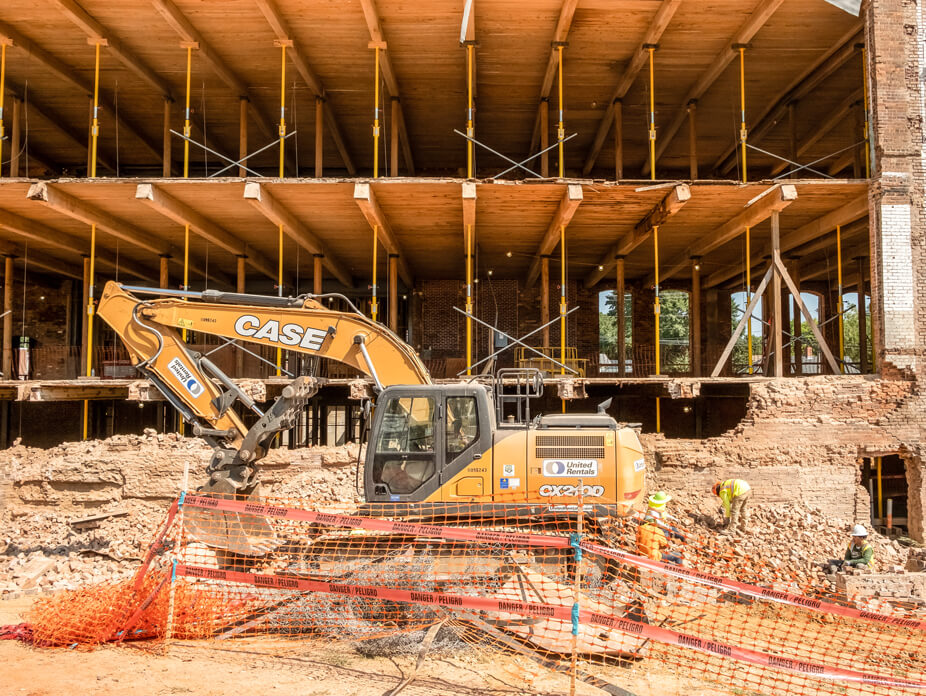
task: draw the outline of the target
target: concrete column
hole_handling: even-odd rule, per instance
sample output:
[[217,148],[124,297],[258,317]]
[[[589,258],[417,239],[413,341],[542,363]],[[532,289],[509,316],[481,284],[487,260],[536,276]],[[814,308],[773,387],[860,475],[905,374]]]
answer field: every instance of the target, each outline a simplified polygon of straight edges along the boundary
[[[550,320],[549,271],[550,256],[541,256],[541,325],[547,324]],[[544,348],[548,348],[550,344],[550,327],[547,327],[542,330],[542,344]]]
[[388,310],[388,317],[389,327],[393,332],[397,332],[398,324],[398,255],[390,254],[388,258],[389,305]]
[[619,180],[623,179],[623,134],[622,111],[622,101],[616,100],[614,103],[614,126],[615,148],[615,179]]
[[688,104],[689,130],[689,157],[690,179],[695,182],[698,178],[697,137],[696,117],[697,101],[695,100]]
[[[545,150],[549,145],[549,98],[542,98],[540,105],[540,138],[541,150]],[[541,175],[545,178],[549,176],[549,152],[544,152],[541,156]]]
[[690,358],[692,375],[699,378],[702,373],[701,338],[701,275],[700,258],[692,258],[692,282],[689,300],[690,334]]
[[626,292],[625,285],[625,260],[623,256],[616,259],[616,287],[615,291],[616,295],[617,323],[617,350],[619,365],[619,369],[618,374],[623,377],[626,370],[626,348],[625,331],[626,317],[625,296]]
[[12,318],[14,273],[12,256],[5,256],[4,261],[3,311],[5,314],[3,318],[2,371],[5,379],[11,379],[12,373],[12,337],[13,325]]
[[171,107],[171,101],[164,98],[163,107],[162,152],[162,177],[169,178],[172,173],[171,169],[172,151],[172,140],[173,136],[170,131]]
[[315,104],[315,169],[314,176],[317,178],[323,178],[323,150],[324,128],[324,100],[320,97],[316,97]]
[[323,280],[322,255],[314,255],[313,260],[313,294],[318,295],[322,294]]
[[248,174],[245,168],[247,164],[248,146],[248,109],[249,101],[245,98],[239,98],[239,159],[242,160],[239,166],[238,173],[240,177],[246,177]]
[[22,101],[14,96],[13,98],[12,127],[10,137],[10,177],[15,178],[20,176],[21,149],[22,145],[21,140],[21,123]]

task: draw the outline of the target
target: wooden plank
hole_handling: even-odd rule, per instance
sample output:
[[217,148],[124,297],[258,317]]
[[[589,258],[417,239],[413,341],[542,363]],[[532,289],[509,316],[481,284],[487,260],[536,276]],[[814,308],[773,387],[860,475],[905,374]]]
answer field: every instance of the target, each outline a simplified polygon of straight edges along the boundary
[[591,288],[598,284],[610,271],[614,266],[617,259],[628,255],[648,238],[656,225],[662,225],[672,216],[680,210],[691,197],[690,187],[686,184],[680,184],[672,188],[666,196],[639,222],[635,226],[633,231],[626,234],[614,244],[602,258],[597,268],[590,273],[585,280],[584,284],[586,288]]
[[409,288],[414,287],[414,279],[402,250],[388,220],[383,213],[369,183],[357,183],[354,189],[354,200],[367,220],[371,228],[377,227],[379,238],[388,253],[399,256],[399,275]]
[[[686,107],[692,101],[701,99],[731,63],[737,54],[730,48],[724,48],[716,57],[710,66],[689,91],[668,127],[662,129],[657,137],[656,158],[657,162],[680,129],[686,117]],[[732,39],[730,44],[748,44],[779,8],[785,0],[759,0],[754,10]],[[648,176],[650,163],[648,158],[642,168],[643,176]]]
[[779,212],[784,209],[798,198],[797,190],[792,184],[777,185],[774,190],[761,197],[740,213],[712,233],[704,236],[660,271],[661,280],[665,281],[686,268],[693,257],[702,257],[736,238],[744,232],[746,227],[753,227],[771,216],[773,212]]
[[681,0],[663,0],[647,30],[638,48],[621,77],[612,95],[605,113],[600,122],[592,145],[584,163],[582,172],[583,176],[588,176],[593,168],[602,148],[610,126],[615,116],[615,107],[626,95],[640,71],[647,64],[648,52],[643,46],[658,44],[661,38],[681,4]]
[[[211,243],[237,256],[245,256],[252,267],[274,280],[278,277],[277,265],[245,242],[221,227],[187,205],[168,194],[160,187],[146,183],[137,185],[135,198],[154,210],[181,226],[189,225],[191,230]],[[291,277],[287,282],[292,285]]]
[[540,271],[540,258],[550,254],[559,242],[561,227],[568,226],[577,210],[583,199],[582,185],[569,184],[557,209],[541,241],[537,251],[532,261],[527,277],[525,287],[530,288],[536,280]]
[[[692,376],[701,377],[701,275],[700,258],[692,259],[692,277],[689,312],[691,327],[691,362]],[[619,335],[623,334],[619,326]]]
[[300,220],[271,195],[269,188],[256,182],[249,182],[245,185],[244,198],[271,222],[276,225],[283,225],[284,233],[303,248],[313,254],[324,256],[324,264],[337,279],[347,287],[353,287],[353,281],[348,270],[328,248],[326,244],[311,231],[306,224]]

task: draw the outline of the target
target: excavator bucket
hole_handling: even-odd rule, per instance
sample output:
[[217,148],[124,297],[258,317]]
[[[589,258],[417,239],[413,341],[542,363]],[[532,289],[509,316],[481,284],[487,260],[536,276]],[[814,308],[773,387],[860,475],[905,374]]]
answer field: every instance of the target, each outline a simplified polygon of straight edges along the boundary
[[[277,546],[276,536],[266,518],[248,514],[200,508],[190,508],[184,512],[184,526],[194,538],[210,547],[224,549],[233,553],[248,556],[264,556]],[[246,497],[234,496],[250,503],[262,503],[257,487]],[[221,497],[232,497],[222,493],[210,492],[208,485],[197,491],[198,495]]]

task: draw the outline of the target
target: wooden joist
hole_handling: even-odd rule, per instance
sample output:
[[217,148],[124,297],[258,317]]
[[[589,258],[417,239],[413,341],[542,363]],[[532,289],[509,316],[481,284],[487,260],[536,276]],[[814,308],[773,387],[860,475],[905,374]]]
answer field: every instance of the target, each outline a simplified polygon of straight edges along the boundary
[[[656,153],[657,162],[681,128],[688,115],[687,109],[690,102],[700,100],[723,73],[737,55],[729,46],[720,51],[708,69],[691,88],[679,106],[673,119],[668,126],[658,131]],[[730,45],[748,44],[784,2],[784,0],[759,0],[750,16],[733,37]],[[649,175],[650,162],[648,157],[642,169],[644,177]]]
[[554,250],[559,243],[561,234],[561,228],[569,225],[583,199],[582,185],[569,184],[557,209],[542,239],[530,266],[525,283],[526,288],[532,287],[540,273],[541,257],[548,255]]
[[595,138],[584,163],[582,172],[584,176],[588,176],[591,172],[600,153],[615,115],[615,104],[623,99],[647,61],[648,51],[644,46],[658,44],[663,34],[668,27],[673,17],[681,4],[681,0],[663,0],[647,30],[642,42],[624,71],[609,101],[604,114],[596,132]]
[[[712,233],[702,238],[670,262],[664,269],[660,267],[660,282],[667,280],[690,266],[690,259],[704,256],[741,235],[747,227],[753,227],[767,219],[775,212],[780,212],[797,199],[798,193],[793,185],[786,184],[775,186],[772,190],[756,200],[744,210]],[[646,281],[647,285],[655,282],[655,278],[652,274]]]
[[376,228],[379,239],[389,254],[398,255],[399,275],[409,288],[414,287],[414,278],[408,266],[407,261],[389,222],[386,218],[381,209],[370,184],[366,183],[357,183],[354,189],[354,199],[371,228]]
[[[237,256],[244,256],[252,267],[274,280],[278,278],[278,269],[275,263],[240,239],[210,220],[194,209],[165,192],[163,188],[147,183],[137,185],[135,198],[181,226],[189,225],[191,230],[211,243]],[[290,278],[287,282],[292,283]]]
[[245,186],[244,198],[269,221],[276,225],[282,225],[285,234],[302,247],[314,255],[321,255],[326,268],[346,287],[352,287],[353,281],[347,268],[305,224],[275,198],[271,194],[269,188],[256,182],[248,182]]
[[632,231],[622,236],[609,250],[603,257],[598,268],[591,272],[584,282],[585,288],[591,288],[598,284],[611,270],[615,265],[617,258],[627,256],[650,236],[654,227],[662,224],[681,209],[692,198],[689,186],[685,184],[678,184],[635,226]]

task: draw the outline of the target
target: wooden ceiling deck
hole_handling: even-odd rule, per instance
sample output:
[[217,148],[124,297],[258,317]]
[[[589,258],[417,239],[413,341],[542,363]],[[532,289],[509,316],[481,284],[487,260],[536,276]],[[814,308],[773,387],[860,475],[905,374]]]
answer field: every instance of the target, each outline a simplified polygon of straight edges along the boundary
[[[461,279],[464,274],[462,181],[446,179],[381,179],[369,185],[415,279]],[[523,281],[568,187],[565,183],[482,182],[476,185],[477,274],[484,277],[490,269],[496,278],[515,278]],[[371,278],[372,231],[354,197],[355,181],[333,180],[257,180],[268,194],[320,241],[328,255],[340,263],[361,289]],[[115,228],[98,229],[99,247],[121,262],[120,278],[131,279],[125,266],[148,271],[149,279],[157,279],[158,254],[137,244],[130,235],[148,236],[178,250],[184,246],[184,227],[136,197],[139,180],[71,180],[44,182],[51,191],[69,195],[92,215],[105,216]],[[628,234],[664,198],[671,187],[652,188],[648,182],[627,185],[582,181],[582,200],[566,230],[569,278],[585,280],[616,241]],[[26,197],[34,181],[0,179],[0,239],[60,263],[80,275],[81,253],[89,249],[90,226],[59,209]],[[279,229],[244,197],[245,180],[185,180],[151,180],[155,188],[270,261],[275,269]],[[704,182],[690,186],[691,200],[659,227],[660,259],[665,266],[743,211],[747,203],[769,189],[769,183],[743,185]],[[782,238],[868,194],[864,182],[811,180],[793,182],[798,197],[780,214]],[[205,269],[229,283],[236,265],[235,254],[193,231],[190,246],[193,287],[203,287]],[[297,246],[287,235],[284,244],[284,266],[290,285],[299,277],[302,292],[311,285],[311,251]],[[742,234],[703,257],[702,275],[743,267]],[[644,283],[653,270],[652,238],[644,240],[626,259],[627,280]],[[835,248],[834,228],[824,227],[808,241],[832,235],[832,248],[818,241],[804,260],[808,269],[832,261]],[[766,220],[751,231],[755,255],[769,242],[769,224]],[[252,258],[248,281],[256,287],[273,287],[269,274],[256,269]],[[100,279],[115,275],[115,263],[99,266]],[[854,233],[866,228],[864,211],[854,216]],[[171,268],[172,279],[179,279],[181,259],[175,252]],[[23,236],[23,220],[38,227],[39,235]],[[387,259],[380,247],[379,272],[385,274]],[[71,249],[62,248],[62,238],[75,241]],[[673,280],[686,283],[688,268]],[[604,286],[613,283],[611,272],[604,277]],[[864,233],[851,247],[864,245]],[[553,263],[558,266],[558,245]]]
[[[375,7],[399,91],[411,150],[418,174],[457,176],[466,163],[464,141],[452,131],[465,127],[465,51],[459,45],[463,0],[336,0],[289,0],[277,3],[297,50],[318,78],[357,171],[366,176],[372,168],[373,55],[362,1]],[[150,175],[159,170],[164,97],[173,97],[170,126],[181,130],[186,58],[179,33],[166,21],[164,7],[173,7],[196,31],[226,71],[242,84],[251,100],[250,151],[274,140],[279,112],[280,50],[273,45],[277,35],[255,0],[224,0],[220,3],[185,0],[80,0],[80,6],[139,63],[132,70],[109,48],[102,49],[101,175]],[[516,159],[528,156],[555,29],[564,8],[574,4],[564,57],[566,132],[578,135],[566,145],[566,175],[580,175],[614,90],[665,0],[475,0],[477,138]],[[0,9],[0,35],[8,29],[32,43],[31,49],[18,40],[8,52],[8,87],[27,100],[29,149],[32,154],[74,176],[85,169],[89,99],[87,85],[92,84],[94,53],[86,32],[63,12],[74,0],[5,0]],[[751,38],[746,61],[747,122],[753,123],[805,71],[861,26],[860,20],[820,0],[785,0]],[[768,0],[682,0],[658,43],[655,74],[657,137],[663,138],[694,87],[730,49],[739,30]],[[818,127],[862,86],[862,69],[858,51],[796,105],[798,144],[813,141],[800,160],[810,161],[853,145],[859,138],[851,119],[815,139]],[[239,93],[220,78],[202,51],[193,51],[192,102],[194,137],[231,156],[238,152]],[[698,101],[698,158],[703,176],[710,176],[715,163],[737,139],[739,127],[738,60],[721,70]],[[304,177],[314,164],[315,96],[291,61],[287,70],[287,121],[299,133],[287,142],[287,157]],[[645,67],[633,80],[623,102],[626,177],[639,177],[646,161],[648,81]],[[687,123],[668,143],[656,169],[660,177],[688,176]],[[758,145],[785,156],[790,148],[788,123],[782,122]],[[324,165],[329,174],[344,174],[345,164],[327,127],[324,140]],[[613,177],[614,145],[609,134],[591,172],[593,176]],[[216,171],[220,160],[193,147],[193,172]],[[501,159],[481,149],[476,160],[482,176],[503,168]],[[752,152],[754,177],[766,176],[774,159]],[[252,163],[262,170],[273,171],[276,151],[257,157]],[[384,158],[393,125],[388,107],[384,115]],[[556,86],[551,92],[551,138],[555,138]],[[41,166],[33,159],[27,174],[42,175]],[[61,71],[51,69],[41,52],[60,63]],[[172,159],[179,163],[182,149],[175,138]]]

